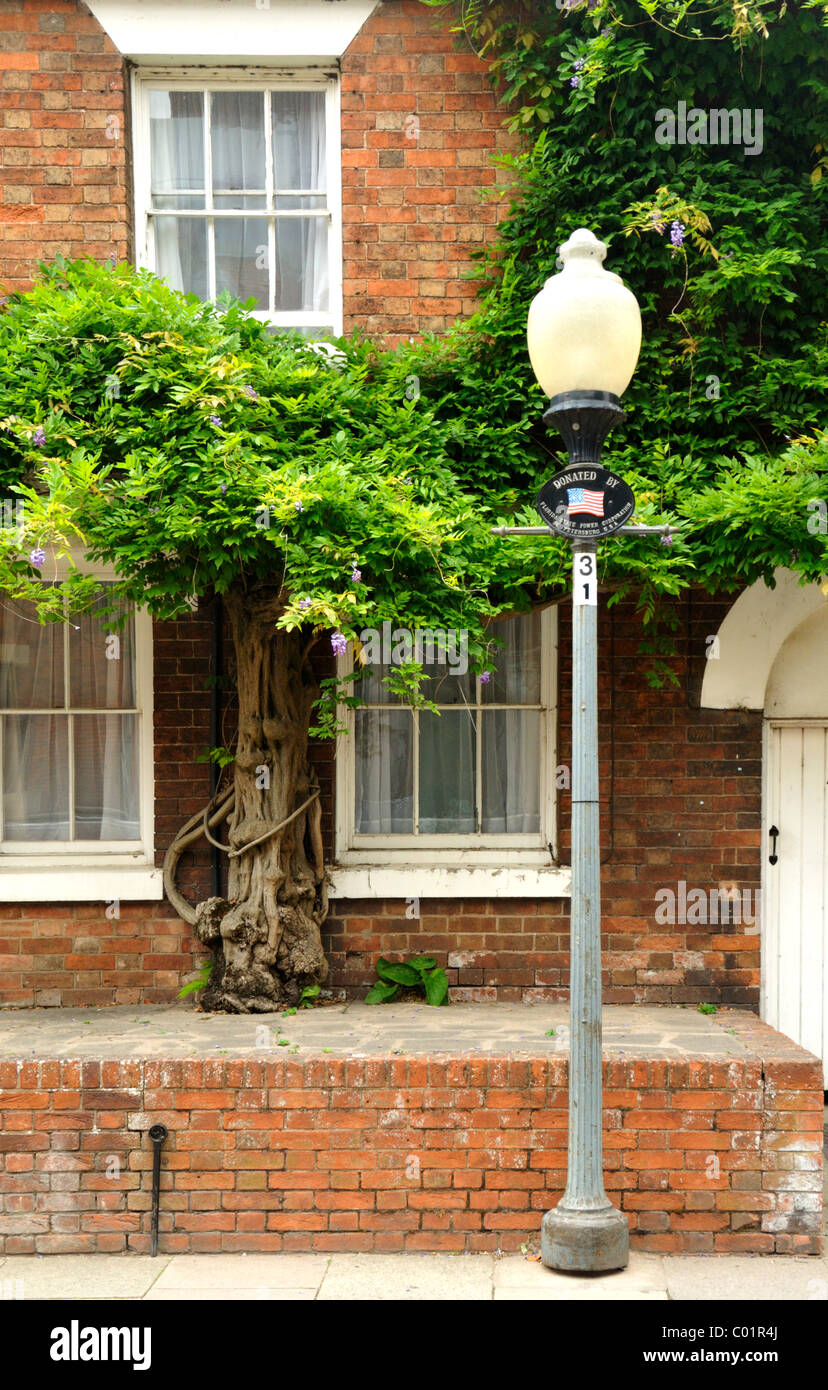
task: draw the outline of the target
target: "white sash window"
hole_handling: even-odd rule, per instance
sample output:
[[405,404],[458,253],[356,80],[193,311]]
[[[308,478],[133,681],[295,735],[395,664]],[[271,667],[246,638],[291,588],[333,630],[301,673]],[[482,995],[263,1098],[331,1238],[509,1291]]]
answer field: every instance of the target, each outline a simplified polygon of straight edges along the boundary
[[149,615],[130,610],[122,628],[93,610],[66,623],[38,623],[32,605],[3,598],[0,602],[0,870],[4,900],[91,900],[100,896],[159,897],[153,865],[152,636]]
[[[372,666],[356,689],[365,706],[344,716],[350,732],[340,738],[337,753],[337,866],[333,876],[335,896],[379,896],[492,892],[497,885],[507,892],[506,870],[525,870],[511,885],[518,894],[568,892],[568,872],[553,864],[557,783],[567,770],[556,769],[556,612],[551,609],[497,623],[492,632],[501,640],[488,683],[468,673],[453,675],[449,663],[425,665],[431,678],[426,693],[441,712],[413,711],[393,698],[382,683],[383,667]],[[341,673],[350,669],[350,657],[342,657]]]
[[143,76],[136,83],[136,204],[139,262],[150,267],[174,288],[212,301],[225,291],[242,301],[253,300],[256,316],[281,328],[298,330],[314,336],[341,332],[341,255],[338,106],[337,82],[324,74],[275,78],[247,73],[229,80],[226,72],[209,81]]

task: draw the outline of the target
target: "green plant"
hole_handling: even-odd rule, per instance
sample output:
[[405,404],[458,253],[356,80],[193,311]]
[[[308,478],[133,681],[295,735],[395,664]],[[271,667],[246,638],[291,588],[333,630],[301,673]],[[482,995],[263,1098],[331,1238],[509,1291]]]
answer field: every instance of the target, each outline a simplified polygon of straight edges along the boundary
[[177,997],[182,999],[192,994],[200,992],[204,990],[209,982],[213,969],[213,962],[208,962],[204,964],[196,977],[183,985],[179,992]]
[[294,1016],[298,1011],[298,1009],[314,1007],[314,1002],[321,993],[321,986],[317,984],[313,984],[304,987],[301,991],[299,1001],[297,1006],[288,1008],[282,1011],[285,1016]]
[[414,956],[403,962],[391,962],[381,956],[377,962],[376,969],[378,979],[368,992],[365,1002],[371,1004],[390,1002],[396,997],[401,987],[420,990],[429,1005],[440,1006],[448,1003],[448,981],[444,970],[436,965],[436,960],[428,956]]
[[709,1003],[700,1003],[697,1007],[697,1011],[702,1014],[709,1015],[716,1014],[718,1010],[716,1005]]

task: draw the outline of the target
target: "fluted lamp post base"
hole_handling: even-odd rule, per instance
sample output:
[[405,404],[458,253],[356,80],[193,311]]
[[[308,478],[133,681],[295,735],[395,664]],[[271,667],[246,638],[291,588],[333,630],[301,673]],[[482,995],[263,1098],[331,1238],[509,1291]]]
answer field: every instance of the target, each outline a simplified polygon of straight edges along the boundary
[[592,1272],[620,1270],[627,1266],[629,1258],[629,1225],[624,1214],[608,1202],[605,1208],[583,1210],[565,1206],[563,1200],[559,1205],[545,1214],[542,1221],[541,1244],[543,1265],[566,1272]]

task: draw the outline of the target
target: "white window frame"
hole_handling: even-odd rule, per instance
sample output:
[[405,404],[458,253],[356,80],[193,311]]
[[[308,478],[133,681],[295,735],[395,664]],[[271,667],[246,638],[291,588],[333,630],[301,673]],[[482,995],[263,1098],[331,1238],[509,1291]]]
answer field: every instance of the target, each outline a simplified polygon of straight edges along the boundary
[[[146,67],[134,71],[132,81],[133,171],[136,265],[155,271],[156,263],[152,222],[159,215],[199,215],[179,210],[166,214],[151,211],[151,166],[149,93],[153,90],[225,91],[264,90],[325,91],[326,101],[326,156],[329,235],[328,251],[329,305],[328,312],[300,311],[254,311],[253,318],[281,328],[318,329],[320,338],[326,331],[337,337],[343,334],[343,267],[340,97],[338,73],[329,69],[306,68],[289,70],[249,67],[230,68],[224,67]],[[209,211],[209,195],[206,216],[209,242],[208,267],[211,289],[215,289],[214,229],[216,216],[257,216],[267,219],[271,284],[275,269],[275,245],[273,212],[238,209]],[[210,131],[208,114],[205,120],[206,169],[209,176]],[[272,168],[270,136],[266,129],[267,175],[270,180]]]
[[[335,864],[329,875],[334,898],[484,896],[491,895],[527,897],[569,896],[571,879],[569,868],[558,865],[556,763],[557,739],[557,608],[552,606],[541,611],[541,686],[539,706],[527,705],[540,711],[540,828],[538,834],[406,835],[357,835],[355,828],[355,711],[340,707],[340,720],[347,730],[337,737]],[[340,680],[354,668],[350,649],[336,664]]]
[[[135,607],[133,614],[135,642],[135,706],[117,713],[134,713],[138,722],[139,813],[140,839],[125,841],[44,841],[40,842],[0,841],[0,900],[8,902],[58,902],[112,900],[160,900],[163,896],[162,873],[154,866],[153,618],[146,610]],[[82,561],[83,572],[103,580],[118,579],[113,566]],[[43,570],[44,582],[59,582],[66,574],[66,566],[49,556]]]

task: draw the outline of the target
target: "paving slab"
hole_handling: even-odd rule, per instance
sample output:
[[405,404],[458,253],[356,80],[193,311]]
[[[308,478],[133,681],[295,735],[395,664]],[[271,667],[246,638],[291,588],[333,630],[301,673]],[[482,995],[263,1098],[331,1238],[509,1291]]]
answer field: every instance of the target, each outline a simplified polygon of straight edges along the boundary
[[209,1289],[158,1290],[154,1288],[149,1291],[141,1301],[312,1301],[317,1297],[317,1289],[305,1288],[287,1288],[262,1286],[253,1289],[247,1288],[235,1288],[231,1290]]
[[173,1257],[107,1254],[49,1256],[23,1255],[6,1256],[3,1266],[2,1279],[22,1280],[23,1299],[101,1299],[114,1300],[143,1298]]
[[296,1289],[317,1290],[327,1270],[331,1257],[324,1254],[245,1254],[179,1255],[174,1257],[160,1275],[153,1288],[153,1295],[196,1290],[207,1292],[212,1290]]
[[603,1288],[592,1289],[585,1287],[567,1291],[557,1288],[542,1288],[525,1289],[511,1288],[494,1290],[494,1301],[546,1301],[567,1303],[586,1301],[668,1301],[667,1290],[639,1290],[628,1287],[611,1289]]
[[[362,1057],[437,1055],[463,1056],[502,1055],[552,1056],[568,1053],[568,1004],[457,1003],[440,1010],[417,1002],[373,1007],[356,1000],[298,1012],[246,1015],[205,1014],[184,1002],[169,1006],[0,1010],[0,1058],[60,1057],[117,1059],[140,1057],[253,1057],[270,1059],[313,1056]],[[700,1015],[693,1007],[607,1005],[603,1011],[604,1054],[619,1057],[744,1059],[750,1052],[750,1027],[759,1021],[746,1011],[722,1010],[716,1015]]]
[[567,1273],[547,1268],[540,1261],[514,1256],[503,1257],[494,1262],[493,1283],[496,1295],[518,1293],[528,1296],[565,1298],[588,1297],[627,1297],[636,1298],[653,1294],[666,1297],[666,1283],[661,1256],[632,1251],[627,1269],[597,1274]]
[[666,1285],[671,1300],[702,1300],[731,1301],[735,1300],[784,1301],[828,1301],[828,1260],[813,1257],[799,1259],[782,1256],[683,1256],[663,1256]]
[[492,1298],[493,1257],[486,1255],[425,1255],[342,1254],[333,1257],[318,1295],[318,1301],[364,1300],[381,1301],[397,1300],[444,1301]]

